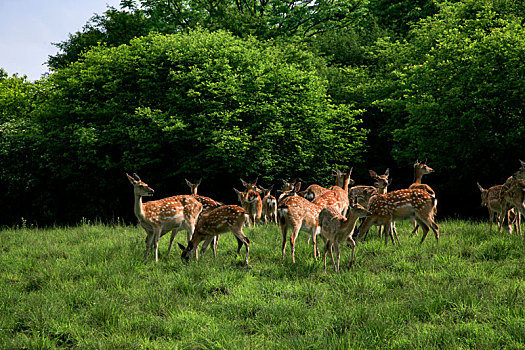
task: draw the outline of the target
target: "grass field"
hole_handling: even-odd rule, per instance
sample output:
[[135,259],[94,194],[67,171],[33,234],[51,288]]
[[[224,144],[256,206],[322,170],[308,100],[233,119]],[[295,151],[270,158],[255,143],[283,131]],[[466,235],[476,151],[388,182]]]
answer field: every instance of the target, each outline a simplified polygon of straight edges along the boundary
[[[239,257],[235,255],[236,242],[231,234],[221,236],[216,260],[209,250],[199,262],[181,263],[179,248],[167,257],[168,236],[161,238],[159,263],[143,261],[145,233],[140,227],[83,223],[76,227],[39,229],[26,227],[0,230],[0,348],[220,349],[342,349],[346,348],[447,349],[494,348],[525,349],[525,239],[516,235],[488,233],[488,223],[453,221],[440,221],[442,234],[438,248],[431,232],[423,245],[418,245],[419,237],[409,237],[410,223],[398,225],[401,242],[400,246],[384,245],[373,228],[367,240],[358,244],[355,263],[352,269],[347,268],[350,249],[346,246],[342,254],[342,273],[334,274],[330,260],[326,273],[321,260],[315,263],[304,233],[299,234],[296,255],[297,263],[292,266],[289,246],[285,263],[281,264],[281,236],[277,226],[264,226],[244,230],[251,241],[250,266],[244,268],[244,247]],[[185,234],[179,233],[176,240],[184,244]]]

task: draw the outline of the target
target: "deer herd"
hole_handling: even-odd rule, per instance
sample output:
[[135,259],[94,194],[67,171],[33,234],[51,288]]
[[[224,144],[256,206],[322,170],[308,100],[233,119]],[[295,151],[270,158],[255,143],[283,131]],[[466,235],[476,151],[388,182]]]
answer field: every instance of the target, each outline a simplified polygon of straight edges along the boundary
[[[312,250],[315,261],[320,256],[317,241],[319,235],[324,244],[324,267],[326,271],[326,259],[329,252],[335,272],[340,270],[340,246],[348,244],[351,248],[350,267],[353,263],[356,242],[364,239],[372,226],[378,226],[380,235],[384,232],[386,245],[389,238],[394,245],[399,241],[395,221],[409,220],[414,222],[414,235],[420,227],[423,231],[420,244],[424,242],[428,232],[432,230],[439,245],[439,228],[434,219],[437,212],[437,201],[435,192],[429,185],[422,183],[422,176],[434,172],[428,165],[416,161],[414,165],[414,183],[407,188],[390,192],[386,189],[391,182],[389,168],[382,176],[371,170],[369,175],[375,182],[374,186],[359,185],[353,186],[354,182],[351,178],[352,168],[347,172],[332,169],[335,180],[334,186],[327,188],[314,184],[301,191],[301,181],[288,182],[284,180],[278,198],[272,196],[273,186],[264,189],[256,181],[248,182],[241,179],[244,190],[235,189],[240,205],[228,205],[196,193],[201,180],[194,184],[186,180],[191,193],[187,195],[178,195],[158,200],[143,202],[143,197],[152,196],[155,192],[135,174],[131,176],[126,174],[134,189],[134,211],[139,223],[147,233],[144,259],[148,258],[150,251],[154,251],[155,261],[158,261],[159,239],[166,233],[171,232],[168,250],[168,256],[177,232],[183,230],[187,232],[187,246],[177,243],[182,252],[181,257],[184,262],[194,256],[198,259],[199,244],[204,241],[201,248],[201,256],[211,242],[215,257],[220,234],[232,232],[238,242],[238,254],[244,245],[246,251],[245,264],[249,263],[250,241],[243,232],[243,227],[261,224],[278,224],[282,235],[282,261],[284,263],[289,230],[292,263],[295,263],[295,245],[300,230],[309,233],[308,242],[312,241]],[[514,225],[517,232],[521,233],[520,216],[525,214],[525,162],[521,161],[521,168],[503,184],[485,189],[478,183],[481,194],[481,204],[488,208],[491,232],[494,216],[499,232],[504,225],[510,231]],[[357,229],[357,223],[361,218],[362,223]]]

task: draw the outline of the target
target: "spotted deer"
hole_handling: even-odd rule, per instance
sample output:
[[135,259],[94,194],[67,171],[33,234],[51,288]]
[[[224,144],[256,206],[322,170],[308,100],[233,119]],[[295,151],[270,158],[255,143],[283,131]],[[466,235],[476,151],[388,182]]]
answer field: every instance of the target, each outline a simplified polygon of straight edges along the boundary
[[139,223],[145,230],[147,234],[146,243],[146,249],[144,259],[147,259],[150,250],[155,250],[155,261],[158,261],[158,246],[160,237],[171,231],[170,246],[178,231],[186,229],[188,242],[192,237],[196,222],[202,210],[202,204],[190,195],[180,195],[143,203],[143,197],[148,196],[153,196],[154,190],[145,183],[135,174],[132,176],[126,174],[131,184],[133,185],[135,201],[134,206],[134,211]]
[[309,232],[313,238],[313,249],[314,257],[317,261],[317,250],[316,235],[318,231],[318,217],[322,207],[309,201],[303,197],[297,196],[290,196],[283,199],[279,204],[277,209],[278,221],[281,228],[282,238],[282,262],[284,262],[285,253],[287,242],[287,231],[289,227],[291,229],[290,242],[291,246],[292,260],[295,264],[295,244],[299,231],[301,230]]
[[[422,183],[422,177],[427,174],[433,173],[435,171],[427,165],[416,160],[414,164],[414,181],[409,187],[409,189],[420,189],[425,191],[429,193],[434,199],[434,214],[437,214],[437,201],[436,197],[435,192],[429,185]],[[418,230],[419,226],[414,222],[414,229],[412,233],[413,234],[417,235]]]
[[518,233],[521,233],[520,216],[525,216],[525,180],[525,162],[520,160],[521,166],[519,170],[507,179],[505,183],[502,186],[500,193],[500,198],[504,204],[504,213],[513,208],[515,209],[518,222]]
[[330,190],[317,184],[312,184],[303,191],[305,192],[301,194],[304,198],[312,202],[315,198],[319,197],[328,191]]
[[201,180],[200,180],[195,184],[192,183],[186,179],[185,178],[186,183],[190,187],[191,193],[192,196],[203,205],[201,215],[206,213],[211,210],[219,207],[223,205],[225,205],[224,204],[213,199],[208,197],[198,195],[197,192],[199,184],[200,186]]
[[[349,202],[348,197],[348,186],[351,181],[350,176],[352,169],[350,169],[349,173],[345,173],[339,172],[341,175],[343,183],[339,182],[338,183],[345,187],[343,188],[336,185],[331,187],[330,189],[320,196],[314,199],[312,203],[316,205],[322,209],[328,207],[332,207],[344,216],[345,216],[348,209]],[[312,232],[308,237],[307,243],[309,244],[313,234]]]
[[422,177],[427,174],[431,174],[435,171],[427,165],[416,160],[414,164],[414,181],[409,187],[409,189],[421,189],[426,191],[435,197],[435,193],[433,189],[429,185],[422,183]]
[[281,192],[286,192],[290,191],[295,190],[296,185],[297,183],[297,179],[293,180],[294,181],[289,182],[283,179],[282,182]]
[[290,196],[294,196],[297,195],[300,190],[302,183],[297,181],[297,179],[292,182],[287,182],[286,180],[282,180],[283,184],[282,188],[279,192],[281,193],[278,198],[277,201],[279,203],[284,199]]
[[264,220],[266,224],[270,222],[277,223],[277,200],[274,196],[270,195],[273,188],[273,184],[270,188],[266,189],[260,186],[258,187],[262,192],[263,197],[262,198],[262,211]]
[[[333,189],[333,185],[331,188],[326,188],[316,184],[311,184],[304,192],[303,197],[311,201],[321,196],[327,192]],[[332,172],[335,178],[335,186],[342,188],[345,186],[346,177],[348,174],[348,178],[351,184],[354,181],[350,179],[350,174],[345,173],[337,169],[332,169]],[[348,172],[351,173],[352,169]]]
[[[203,208],[199,218],[204,214],[214,209],[224,205],[224,204],[213,199],[208,197],[198,195],[197,192],[200,185],[202,178],[196,184],[192,183],[186,179],[185,180],[187,185],[190,187],[191,195],[198,201],[203,205]],[[214,256],[216,256],[217,248],[220,234],[213,238],[212,247]],[[237,241],[239,249],[242,247],[242,241]],[[172,244],[171,240],[170,243],[168,253],[169,254]]]
[[[326,271],[326,258],[329,249],[335,272],[339,272],[340,268],[340,245],[348,240],[353,250],[352,251],[349,266],[351,266],[354,260],[354,255],[356,243],[353,238],[353,235],[357,220],[360,218],[369,216],[370,212],[359,204],[351,199],[349,202],[349,207],[348,218],[346,218],[339,213],[334,207],[327,207],[321,210],[319,217],[319,221],[321,236],[325,240],[324,259],[324,268]],[[332,250],[335,250],[337,264],[334,259]]]
[[388,244],[388,235],[395,246],[395,244],[392,227],[392,222],[403,220],[415,220],[423,228],[423,235],[420,244],[424,242],[429,230],[432,229],[435,234],[437,243],[439,243],[439,227],[434,220],[434,201],[430,194],[425,191],[418,189],[403,189],[384,194],[377,194],[372,201],[368,209],[372,214],[365,219],[359,230],[358,238],[364,237],[372,225],[382,225],[386,227],[387,232],[385,235],[385,244]]
[[[361,205],[366,208],[368,207],[371,200],[375,195],[379,194],[383,194],[387,193],[389,184],[390,186],[392,179],[388,177],[390,176],[388,167],[383,175],[378,175],[374,170],[369,170],[369,174],[371,178],[375,180],[374,186],[361,185],[355,186],[349,189],[349,198],[354,198]],[[378,231],[381,238],[384,230],[384,226],[380,226]],[[397,236],[394,226],[394,232]]]
[[329,189],[334,192],[336,196],[339,207],[340,205],[342,215],[345,216],[348,209],[349,203],[349,186],[355,182],[350,178],[353,168],[350,168],[347,174],[338,170],[335,171],[336,180],[336,184]]
[[251,189],[248,189],[242,192],[234,188],[235,192],[237,193],[238,199],[241,205],[246,211],[248,214],[250,226],[255,226],[256,223],[260,221],[262,214],[262,200],[258,192]]
[[370,177],[372,177],[375,181],[375,186],[370,186],[362,185],[354,186],[349,189],[349,198],[356,198],[359,204],[366,208],[368,205],[371,197],[376,194],[383,194],[387,193],[389,184],[391,184],[392,180],[389,176],[389,169],[387,169],[383,175],[378,175],[374,170],[369,170]]
[[[182,251],[181,258],[184,261],[188,261],[195,251],[196,260],[198,260],[197,246],[203,241],[202,251],[201,255],[204,255],[207,247],[216,235],[232,232],[236,238],[244,244],[246,251],[245,264],[248,265],[249,261],[249,250],[250,242],[243,232],[243,227],[247,219],[247,214],[245,210],[239,206],[235,205],[225,205],[214,209],[203,215],[198,222],[193,237],[186,247],[179,243],[179,247]],[[238,254],[242,246],[239,246],[237,252]]]
[[[492,232],[492,228],[494,219],[494,215],[496,215],[496,222],[498,229],[498,233],[500,233],[504,222],[505,217],[507,217],[507,222],[509,222],[508,218],[509,212],[504,213],[503,211],[506,207],[504,200],[500,198],[501,188],[502,190],[503,185],[496,185],[491,187],[485,190],[478,182],[477,185],[481,193],[481,205],[487,207],[489,215],[490,225],[489,232]],[[510,225],[508,229],[510,232]]]

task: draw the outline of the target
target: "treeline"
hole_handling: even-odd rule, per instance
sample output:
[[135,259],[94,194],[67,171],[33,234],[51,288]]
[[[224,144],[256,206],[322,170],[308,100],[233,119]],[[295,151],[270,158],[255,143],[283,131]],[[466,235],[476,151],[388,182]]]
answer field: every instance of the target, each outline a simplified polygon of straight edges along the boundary
[[0,180],[4,187],[0,199],[1,224],[13,225],[22,219],[41,224],[78,222],[81,218],[109,220],[120,218],[132,220],[132,191],[123,173],[136,172],[156,190],[156,197],[188,192],[184,178],[194,181],[202,177],[201,193],[228,202],[235,202],[233,186],[240,186],[239,178],[258,179],[261,184],[279,184],[281,179],[299,178],[305,183],[331,184],[330,168],[354,166],[353,178],[360,184],[371,184],[367,169],[383,172],[389,166],[394,189],[407,187],[412,181],[412,165],[416,159],[425,160],[436,172],[424,179],[437,191],[441,215],[472,216],[482,214],[476,180],[486,187],[503,182],[519,165],[518,158],[525,159],[525,55],[525,4],[517,0],[417,0],[377,1],[357,0],[304,2],[264,1],[122,0],[119,9],[110,8],[57,46],[61,51],[48,59],[51,74],[35,82],[0,70]]

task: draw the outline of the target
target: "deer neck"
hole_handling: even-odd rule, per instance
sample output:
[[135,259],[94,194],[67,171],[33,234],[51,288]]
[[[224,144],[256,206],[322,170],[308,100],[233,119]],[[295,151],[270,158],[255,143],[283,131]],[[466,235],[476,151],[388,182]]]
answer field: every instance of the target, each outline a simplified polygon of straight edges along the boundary
[[387,186],[383,187],[381,187],[377,189],[377,193],[380,194],[386,194],[387,192]]
[[348,236],[355,228],[357,221],[359,217],[355,215],[352,215],[351,211],[348,215],[349,215],[347,219],[341,226],[341,232],[343,232],[345,236]]
[[343,183],[343,190],[347,193],[348,193],[349,187],[350,178],[350,174],[348,174],[348,177],[345,177]]
[[418,169],[416,168],[414,171],[414,183],[417,184],[421,184],[422,182],[423,173]]
[[138,194],[135,194],[134,212],[139,221],[139,222],[144,221],[145,221],[145,216],[143,208],[143,205],[142,196]]

